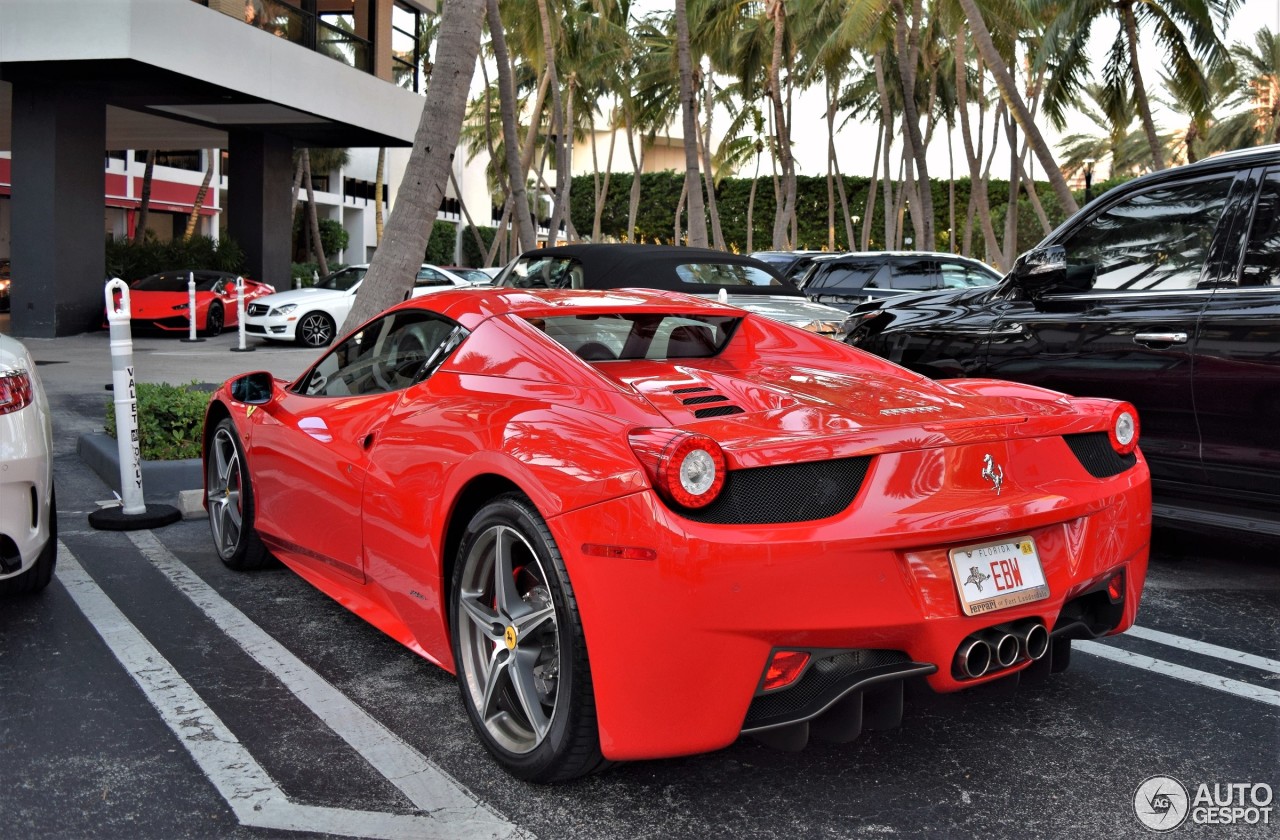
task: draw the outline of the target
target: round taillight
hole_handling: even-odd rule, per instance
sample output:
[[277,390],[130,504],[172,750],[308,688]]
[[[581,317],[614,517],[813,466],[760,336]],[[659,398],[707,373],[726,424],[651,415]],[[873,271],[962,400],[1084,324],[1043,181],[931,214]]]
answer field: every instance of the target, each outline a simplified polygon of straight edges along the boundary
[[712,502],[718,495],[725,482],[726,464],[722,450],[714,440],[703,435],[684,435],[673,440],[662,454],[658,464],[658,489],[673,502],[685,508],[695,509],[704,507]]
[[1136,410],[1130,403],[1120,403],[1112,413],[1110,426],[1108,431],[1111,444],[1116,452],[1122,455],[1128,455],[1136,449],[1139,440],[1140,426]]

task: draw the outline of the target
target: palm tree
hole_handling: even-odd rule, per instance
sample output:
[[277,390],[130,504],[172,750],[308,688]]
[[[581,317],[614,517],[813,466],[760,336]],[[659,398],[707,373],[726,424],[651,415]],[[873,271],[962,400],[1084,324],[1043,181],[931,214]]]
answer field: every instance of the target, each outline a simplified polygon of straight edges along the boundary
[[1227,60],[1227,50],[1218,35],[1232,15],[1240,0],[1064,0],[1038,0],[1042,7],[1057,10],[1044,35],[1047,55],[1040,60],[1054,64],[1046,92],[1046,110],[1053,124],[1059,128],[1064,124],[1066,110],[1083,84],[1090,67],[1088,44],[1094,25],[1102,18],[1115,18],[1118,29],[1102,68],[1106,98],[1103,111],[1114,118],[1123,112],[1125,100],[1132,98],[1147,139],[1153,169],[1164,169],[1165,157],[1139,61],[1140,35],[1144,29],[1152,29],[1167,66],[1183,88],[1183,95],[1194,116],[1207,114],[1209,96],[1206,73]]
[[675,0],[675,31],[685,159],[685,184],[688,206],[688,245],[698,247],[707,247],[708,239],[704,205],[699,173],[697,117],[698,107],[693,82],[693,64],[690,43],[689,19],[686,0]]
[[504,155],[507,172],[508,189],[505,202],[512,213],[520,251],[529,250],[535,246],[537,231],[530,213],[526,187],[527,179],[527,169],[521,165],[517,135],[517,119],[515,91],[510,59],[507,51],[505,35],[497,0],[486,0],[486,10],[489,29],[497,67]]
[[1280,143],[1280,34],[1265,26],[1255,34],[1253,45],[1238,42],[1232,46],[1230,52],[1236,66],[1242,94],[1247,90],[1252,100],[1261,92],[1268,92],[1270,108],[1257,113],[1259,134],[1258,143]]
[[479,50],[481,23],[485,15],[485,0],[450,0],[442,10],[436,60],[397,202],[389,218],[383,242],[379,246],[342,330],[360,323],[402,299],[411,288],[426,249],[428,235],[437,214],[460,135],[469,86]]

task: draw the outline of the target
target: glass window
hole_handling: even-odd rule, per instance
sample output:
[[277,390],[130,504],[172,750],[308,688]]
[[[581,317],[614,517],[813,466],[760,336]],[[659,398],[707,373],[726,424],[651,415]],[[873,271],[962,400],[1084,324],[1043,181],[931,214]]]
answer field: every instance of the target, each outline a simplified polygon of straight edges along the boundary
[[1240,275],[1240,286],[1271,286],[1280,285],[1280,171],[1271,171],[1264,180],[1253,216],[1253,223]]
[[1233,177],[1227,176],[1153,188],[1109,207],[1063,241],[1066,252],[1068,276],[1074,289],[1166,291],[1195,288],[1200,281],[1203,264],[1226,200]]
[[780,286],[786,285],[773,276],[757,267],[743,264],[717,263],[690,263],[676,266],[675,272],[685,284],[723,286]]
[[815,274],[806,290],[811,293],[828,293],[835,294],[860,292],[864,287],[876,287],[875,278],[885,267],[882,261],[867,261],[865,262],[843,262],[832,265],[826,270],[815,269]]
[[740,319],[728,316],[702,316],[645,313],[639,314],[561,316],[531,320],[550,337],[587,361],[595,361],[709,357],[717,354],[729,340]]
[[376,394],[402,389],[422,380],[440,365],[466,334],[462,328],[432,313],[415,310],[394,313],[370,324],[333,349],[309,372],[296,390],[303,395],[331,397]]
[[938,264],[936,260],[921,259],[902,262],[897,262],[892,265],[891,287],[896,290],[915,291],[937,289],[941,284],[941,279],[938,274]]
[[517,260],[503,276],[501,285],[509,287],[524,288],[564,288],[571,285],[570,271],[577,267],[577,275],[581,277],[581,268],[577,261],[567,258],[546,257],[537,259]]
[[415,282],[415,287],[427,287],[450,286],[452,285],[451,281],[438,271],[430,268],[422,267],[418,273]]
[[316,288],[328,289],[340,291],[349,291],[359,283],[368,271],[368,266],[357,266],[347,268],[333,273],[322,279],[316,284]]

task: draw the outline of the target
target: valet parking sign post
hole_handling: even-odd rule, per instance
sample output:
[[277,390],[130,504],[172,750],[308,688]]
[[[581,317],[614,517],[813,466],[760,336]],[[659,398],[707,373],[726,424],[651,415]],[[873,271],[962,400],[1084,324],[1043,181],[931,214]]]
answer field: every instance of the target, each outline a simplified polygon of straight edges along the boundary
[[110,335],[115,420],[120,469],[121,505],[104,508],[89,514],[89,525],[101,530],[123,531],[149,529],[169,524],[181,518],[181,512],[174,506],[144,503],[142,463],[138,433],[138,414],[135,376],[132,356],[131,315],[129,288],[122,280],[115,278],[106,283],[105,299]]

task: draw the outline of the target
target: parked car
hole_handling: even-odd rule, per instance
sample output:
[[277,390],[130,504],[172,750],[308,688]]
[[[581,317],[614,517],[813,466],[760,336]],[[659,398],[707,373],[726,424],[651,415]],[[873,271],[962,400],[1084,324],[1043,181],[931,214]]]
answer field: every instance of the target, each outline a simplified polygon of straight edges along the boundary
[[868,300],[924,291],[992,286],[1001,279],[1001,275],[982,262],[955,254],[913,251],[909,252],[858,252],[816,256],[798,282],[804,294],[812,300],[850,311],[858,304]]
[[843,311],[811,302],[792,284],[782,278],[770,265],[748,257],[710,249],[645,245],[587,244],[529,250],[507,265],[495,281],[495,285],[522,288],[575,288],[596,289],[641,288],[680,292],[709,297],[834,338],[842,338]]
[[452,266],[448,266],[444,269],[475,285],[492,285],[493,280],[493,276],[481,269],[476,268]]
[[10,297],[11,285],[11,261],[7,259],[0,259],[0,311],[10,311],[11,305]]
[[817,256],[832,253],[814,250],[794,250],[792,251],[757,251],[750,254],[752,258],[768,263],[782,276],[793,283],[797,283]]
[[1280,145],[1224,155],[1142,177],[1107,192],[1073,216],[1018,262],[1010,276],[998,286],[875,302],[859,308],[851,317],[849,342],[932,377],[999,377],[1071,393],[1131,401],[1142,415],[1143,450],[1152,465],[1157,515],[1185,525],[1280,534],[1280,446],[1273,434],[1280,425]]
[[941,693],[1010,676],[1028,679],[1066,668],[1072,641],[1120,632],[1134,621],[1146,572],[1150,530],[1149,481],[1133,409],[1120,401],[1070,398],[1030,386],[990,381],[933,382],[835,341],[714,301],[655,291],[494,288],[441,292],[400,303],[355,329],[292,383],[259,371],[229,380],[212,398],[205,425],[206,496],[214,545],[227,567],[256,568],[272,553],[310,582],[420,655],[457,674],[464,706],[484,747],[514,776],[543,783],[591,773],[608,761],[683,755],[725,747],[744,732],[793,749],[813,730],[842,741],[856,737],[864,715],[881,727],[902,720],[903,680],[919,678]]
[[[237,275],[225,272],[200,270],[194,272],[183,270],[156,273],[129,284],[131,319],[135,329],[151,328],[166,332],[189,333],[189,282],[193,274],[196,286],[196,323],[199,334],[217,337],[225,327],[238,327],[238,300]],[[244,293],[247,308],[250,302],[275,292],[273,286],[243,277]]]
[[0,595],[31,594],[44,589],[51,580],[57,556],[57,518],[52,461],[52,431],[50,409],[33,361],[28,351],[18,340],[0,334],[0,461],[4,462],[0,474]]
[[[369,268],[366,263],[347,267],[328,275],[313,286],[273,294],[260,299],[247,309],[246,333],[274,341],[293,342],[312,347],[325,347],[333,341],[337,330],[352,308],[356,294]],[[471,283],[447,270],[424,264],[419,269],[412,292],[413,296],[456,287],[470,287]]]

